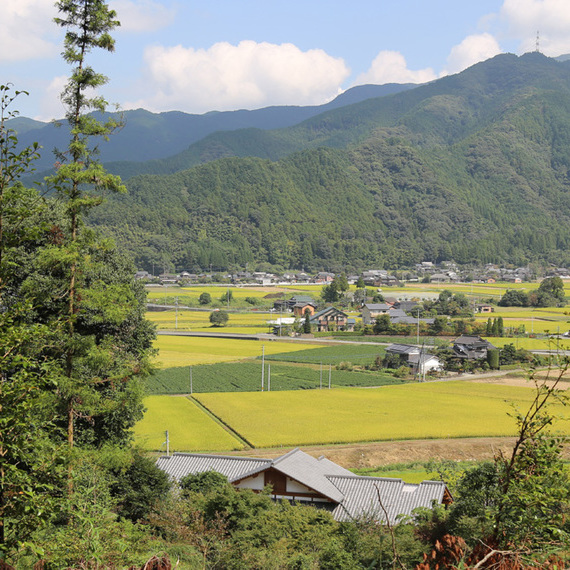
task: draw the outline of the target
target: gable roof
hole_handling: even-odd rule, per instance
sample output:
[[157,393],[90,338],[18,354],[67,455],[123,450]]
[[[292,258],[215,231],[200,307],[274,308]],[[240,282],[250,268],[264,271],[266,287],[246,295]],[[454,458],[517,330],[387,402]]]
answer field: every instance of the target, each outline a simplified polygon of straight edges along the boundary
[[266,469],[271,466],[272,461],[269,459],[262,459],[242,457],[209,455],[205,454],[175,453],[170,456],[161,456],[157,461],[157,466],[164,471],[172,478],[177,481],[189,474],[195,474],[210,471],[215,471],[227,477],[230,483]]
[[442,504],[446,490],[446,483],[434,481],[424,481],[419,484],[408,484],[400,479],[369,477],[359,477],[353,475],[349,477],[343,476],[330,476],[329,480],[345,495],[345,500],[334,509],[333,515],[336,520],[343,521],[348,521],[364,517],[368,517],[381,522],[393,524],[397,523],[400,516],[410,516],[413,510],[419,507],[431,508],[433,501]]
[[316,459],[297,448],[278,458],[273,461],[273,468],[296,480],[317,492],[338,503],[344,499],[344,495],[340,492],[336,486],[330,482],[327,476],[332,474],[341,475],[353,475],[351,472],[332,462],[323,457]]
[[450,496],[444,482],[425,481],[420,484],[408,484],[399,479],[358,476],[322,456],[317,459],[297,448],[275,459],[261,459],[232,456],[221,456],[201,454],[176,453],[170,457],[164,456],[158,459],[157,466],[177,481],[189,473],[193,474],[214,470],[226,476],[232,484],[271,468],[298,482],[335,503],[333,515],[338,521],[344,521],[367,517],[383,522],[396,523],[400,515],[411,515],[413,510],[419,507],[431,508],[433,502],[442,503],[445,495]]

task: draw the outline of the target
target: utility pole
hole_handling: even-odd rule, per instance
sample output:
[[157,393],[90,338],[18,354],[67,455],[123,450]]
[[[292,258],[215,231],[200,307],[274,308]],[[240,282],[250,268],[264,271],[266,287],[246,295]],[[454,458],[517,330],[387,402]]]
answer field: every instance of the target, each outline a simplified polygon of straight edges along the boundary
[[261,391],[264,391],[264,345],[262,345],[262,363],[261,382]]

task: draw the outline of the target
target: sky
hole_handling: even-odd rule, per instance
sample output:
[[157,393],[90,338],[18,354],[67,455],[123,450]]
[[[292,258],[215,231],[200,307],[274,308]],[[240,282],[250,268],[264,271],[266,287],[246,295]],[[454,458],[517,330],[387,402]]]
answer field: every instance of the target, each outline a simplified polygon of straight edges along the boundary
[[[93,51],[87,59],[96,72],[105,74],[110,81],[99,91],[110,104],[125,110],[143,108],[153,112],[176,111],[199,114],[214,111],[261,108],[273,105],[321,105],[357,84],[422,83],[461,71],[474,64],[501,53],[522,54],[537,49],[549,57],[570,53],[570,0],[166,0],[108,0],[122,25],[111,33],[117,42],[113,53]],[[61,60],[64,31],[52,22],[57,13],[53,0],[1,0],[0,35],[0,84],[12,84],[16,90],[29,92],[12,103],[12,109],[27,117],[45,121],[62,118],[65,111],[59,96],[71,69]]]

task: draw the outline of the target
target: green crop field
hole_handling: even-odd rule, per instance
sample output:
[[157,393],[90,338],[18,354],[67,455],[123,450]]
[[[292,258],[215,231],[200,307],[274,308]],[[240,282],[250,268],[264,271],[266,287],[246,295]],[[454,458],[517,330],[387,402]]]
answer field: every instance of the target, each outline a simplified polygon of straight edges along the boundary
[[162,396],[151,396],[144,399],[144,403],[147,409],[143,419],[135,427],[135,442],[148,450],[159,450],[166,451],[165,442],[165,431],[169,431],[170,451],[223,451],[243,448],[242,443],[227,431],[193,402],[184,397]]
[[[149,394],[188,394],[190,390],[190,374],[192,374],[192,389],[193,393],[261,391],[261,378],[262,364],[260,359],[254,362],[229,363],[198,366],[188,367],[178,367],[161,370],[147,380],[147,389]],[[402,384],[402,380],[377,372],[365,372],[338,370],[324,365],[321,372],[320,366],[304,366],[270,363],[266,361],[264,377],[265,390],[270,378],[272,391],[307,389],[315,389],[322,385],[327,388],[330,376],[332,387],[347,386],[380,386],[390,384]]]
[[319,363],[336,365],[342,362],[349,362],[360,365],[369,364],[373,363],[377,356],[384,356],[385,352],[385,347],[378,345],[338,344],[338,345],[316,348],[309,348],[302,350],[280,354],[274,354],[268,357],[268,360],[290,362],[319,364]]
[[[236,361],[261,356],[264,345],[266,355],[300,350],[300,345],[296,343],[283,341],[269,341],[269,342],[249,340],[217,338],[191,337],[164,335],[159,335],[154,344],[159,352],[154,364],[159,368],[165,368]],[[303,345],[309,348],[314,348],[315,344]]]
[[[436,383],[412,384],[371,389],[344,388],[340,389],[261,393],[232,393],[200,394],[195,397],[212,412],[257,447],[343,443],[384,440],[498,436],[515,434],[515,422],[508,414],[511,410],[510,402],[527,407],[532,397],[532,389],[526,388],[472,383],[457,381]],[[570,434],[570,426],[564,423],[560,426]]]

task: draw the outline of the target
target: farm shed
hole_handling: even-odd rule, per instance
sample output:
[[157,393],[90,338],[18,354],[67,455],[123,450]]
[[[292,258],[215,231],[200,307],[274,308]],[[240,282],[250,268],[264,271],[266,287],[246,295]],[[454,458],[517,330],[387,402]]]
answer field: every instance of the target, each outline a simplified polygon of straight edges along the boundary
[[400,479],[358,476],[323,457],[316,459],[297,448],[276,459],[259,459],[242,457],[179,453],[160,457],[157,462],[158,467],[176,481],[189,474],[195,474],[212,470],[222,474],[236,487],[260,491],[269,484],[273,489],[272,498],[287,500],[302,504],[311,504],[331,511],[335,519],[344,521],[367,517],[372,517],[380,522],[386,522],[386,513],[390,524],[395,524],[400,516],[411,515],[414,509],[421,507],[431,508],[435,504],[450,504],[451,498],[444,482],[424,481],[420,484],[407,484]]

